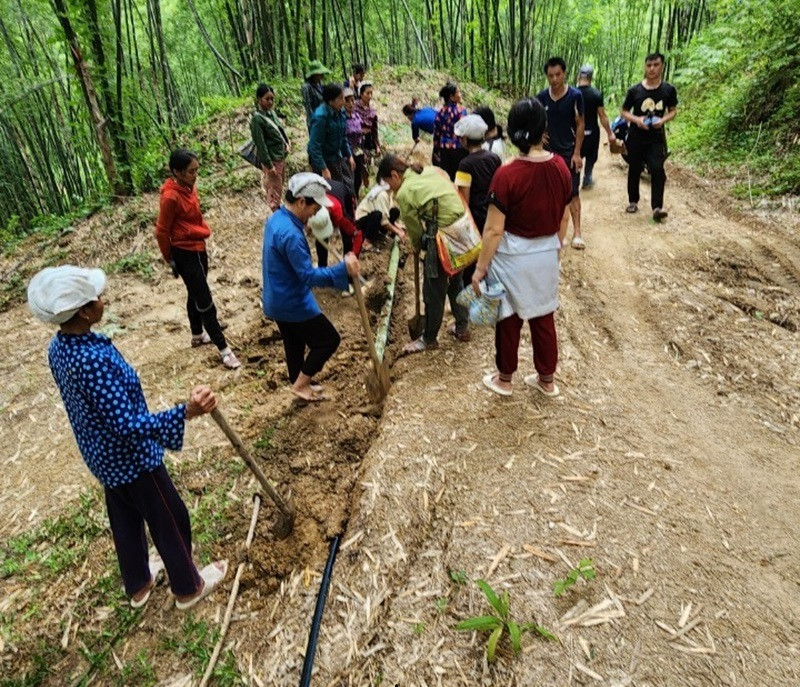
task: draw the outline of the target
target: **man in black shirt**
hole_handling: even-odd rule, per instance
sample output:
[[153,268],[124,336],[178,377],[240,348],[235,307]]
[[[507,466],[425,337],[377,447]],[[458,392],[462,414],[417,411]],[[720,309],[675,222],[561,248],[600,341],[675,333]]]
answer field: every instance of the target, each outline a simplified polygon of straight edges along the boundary
[[584,103],[584,116],[585,128],[583,144],[581,148],[581,157],[585,160],[584,167],[584,178],[582,188],[591,189],[594,185],[592,174],[593,168],[598,158],[600,139],[599,121],[607,133],[609,143],[614,142],[616,138],[610,126],[609,120],[604,109],[604,100],[603,93],[592,86],[593,72],[593,66],[586,64],[580,68],[578,78],[578,89],[582,95]]
[[626,144],[629,165],[628,176],[628,190],[629,204],[625,211],[632,213],[637,212],[639,199],[639,181],[645,162],[651,175],[651,204],[654,221],[660,221],[668,216],[663,203],[665,180],[664,162],[666,158],[666,134],[663,125],[675,118],[678,100],[676,89],[670,84],[662,80],[664,57],[661,53],[652,53],[645,58],[645,77],[643,81],[630,88],[623,103],[621,114],[631,125]]
[[559,238],[564,246],[570,215],[573,221],[573,234],[572,247],[576,249],[585,249],[585,243],[581,235],[581,204],[579,194],[580,172],[582,166],[581,151],[584,135],[584,106],[580,91],[566,84],[566,64],[561,57],[553,57],[548,60],[544,68],[550,86],[536,95],[547,113],[547,128],[545,136],[545,149],[562,157],[570,170],[572,177],[572,199],[569,206],[569,210],[565,212],[559,232]]

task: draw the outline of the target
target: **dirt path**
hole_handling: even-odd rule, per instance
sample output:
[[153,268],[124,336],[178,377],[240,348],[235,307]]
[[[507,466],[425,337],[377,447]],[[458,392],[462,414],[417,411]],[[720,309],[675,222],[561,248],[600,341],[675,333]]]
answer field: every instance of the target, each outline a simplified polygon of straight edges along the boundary
[[[354,542],[338,563],[318,661],[320,685],[415,684],[482,684],[791,685],[800,681],[798,564],[792,552],[800,530],[800,499],[795,462],[797,434],[797,337],[791,325],[798,315],[797,227],[778,232],[725,218],[710,193],[672,181],[667,192],[672,216],[662,227],[624,213],[624,172],[606,157],[600,167],[597,189],[583,195],[588,251],[566,255],[559,326],[563,399],[549,402],[519,384],[510,400],[491,395],[480,386],[481,373],[492,369],[492,336],[482,331],[471,345],[448,344],[435,353],[397,362],[398,381],[368,458],[359,510],[346,535]],[[510,592],[512,615],[522,621],[534,620],[558,633],[562,645],[527,638],[522,658],[503,656],[494,669],[484,665],[483,640],[452,631],[457,620],[489,610],[477,589],[454,584],[448,572],[462,570]],[[299,623],[255,651],[265,675],[275,677],[303,641]],[[556,600],[551,586],[585,555],[594,559],[598,578]],[[569,611],[600,607],[572,625]],[[742,308],[744,302],[761,303],[761,317]],[[298,615],[310,617],[310,598]]]
[[[343,348],[325,380],[339,400],[328,408],[294,411],[280,391],[282,363],[279,346],[258,313],[261,207],[256,191],[210,200],[208,219],[216,233],[214,286],[236,345],[249,359],[244,371],[231,376],[216,365],[211,354],[186,354],[182,290],[165,277],[148,284],[135,277],[118,277],[109,310],[127,330],[118,345],[140,372],[152,406],[178,401],[199,375],[220,390],[233,418],[251,443],[274,427],[262,456],[283,487],[291,485],[300,506],[296,541],[274,546],[263,529],[244,579],[229,643],[239,672],[257,685],[296,684],[328,537],[349,519],[323,624],[314,685],[436,684],[783,685],[800,684],[799,572],[793,549],[800,533],[800,493],[794,464],[800,420],[800,240],[797,223],[770,223],[731,213],[717,194],[687,174],[672,173],[667,191],[670,219],[662,226],[624,213],[624,171],[603,153],[594,190],[584,194],[585,253],[566,252],[559,317],[561,398],[551,402],[517,382],[513,398],[501,399],[484,390],[479,378],[493,367],[493,334],[482,330],[466,345],[446,340],[437,352],[394,361],[394,386],[379,424],[365,408],[358,367],[366,356],[350,304],[335,294],[324,297],[324,306],[344,332]],[[89,483],[42,359],[47,333],[20,307],[3,314],[4,378],[0,465],[0,534],[6,538],[24,531],[60,509]],[[457,621],[488,609],[474,583],[454,583],[450,570],[510,592],[512,617],[537,622],[558,634],[561,644],[525,636],[523,656],[512,658],[506,645],[495,667],[485,665],[482,637],[453,632]],[[122,662],[147,649],[162,685],[189,672],[159,645],[152,636],[175,632],[175,611],[154,606],[116,648]],[[243,480],[232,488],[224,536],[210,548],[235,560],[249,517],[244,505],[252,488]],[[188,435],[183,461],[201,464],[204,452],[231,453],[210,423],[200,420]],[[598,578],[555,599],[552,585],[583,557],[593,558]],[[199,502],[222,476],[200,472],[185,487]],[[225,598],[219,593],[195,615],[216,624]],[[401,346],[406,312],[398,311],[389,356]],[[401,304],[410,310],[410,265],[401,274]],[[70,592],[81,584],[78,571],[57,581]],[[149,240],[149,225],[130,240],[133,247]],[[62,631],[57,618],[49,632],[57,643]],[[524,354],[519,372],[531,372],[530,355]],[[109,573],[101,555],[92,565]]]

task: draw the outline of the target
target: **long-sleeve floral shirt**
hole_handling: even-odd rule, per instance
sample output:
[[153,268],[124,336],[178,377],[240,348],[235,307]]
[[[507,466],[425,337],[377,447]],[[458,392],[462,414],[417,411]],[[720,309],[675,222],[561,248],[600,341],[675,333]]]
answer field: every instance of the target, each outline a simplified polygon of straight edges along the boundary
[[49,365],[60,392],[80,451],[89,470],[104,486],[112,488],[132,482],[142,474],[153,471],[162,464],[164,449],[180,450],[183,442],[187,405],[180,404],[170,409],[156,413],[149,412],[137,373],[124,359],[107,337],[91,332],[81,335],[68,335],[59,332],[51,342],[49,349]]
[[434,121],[433,146],[440,149],[452,149],[461,148],[460,143],[454,132],[454,126],[460,119],[467,115],[467,110],[452,102],[447,102],[436,114]]
[[363,138],[362,121],[358,112],[354,110],[351,115],[347,115],[346,133],[346,137],[351,149],[353,155],[358,155],[362,153]]
[[360,118],[362,123],[363,143],[364,150],[374,150],[379,146],[378,131],[378,116],[376,110],[369,105],[365,106],[361,100],[357,100],[355,104],[355,111]]

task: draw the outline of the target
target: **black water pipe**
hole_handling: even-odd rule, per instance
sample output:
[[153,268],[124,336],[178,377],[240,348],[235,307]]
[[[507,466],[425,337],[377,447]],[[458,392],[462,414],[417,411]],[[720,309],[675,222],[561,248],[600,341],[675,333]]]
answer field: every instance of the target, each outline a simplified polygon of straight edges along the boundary
[[331,580],[332,570],[339,547],[340,535],[335,535],[331,542],[329,555],[324,572],[316,603],[314,615],[309,633],[308,640],[300,682],[300,687],[309,687],[311,678],[321,622]]

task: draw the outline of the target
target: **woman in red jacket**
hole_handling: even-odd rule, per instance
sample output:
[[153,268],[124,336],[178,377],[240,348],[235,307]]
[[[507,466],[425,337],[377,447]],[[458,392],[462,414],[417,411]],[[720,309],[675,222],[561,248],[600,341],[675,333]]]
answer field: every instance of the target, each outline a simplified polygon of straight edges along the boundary
[[155,231],[155,235],[163,257],[172,267],[174,276],[183,278],[188,293],[187,310],[192,334],[191,345],[194,347],[213,342],[219,350],[223,365],[231,370],[240,367],[240,363],[228,345],[217,318],[216,310],[207,281],[208,263],[205,241],[212,233],[203,218],[195,185],[199,167],[198,157],[192,152],[184,149],[177,149],[170,155],[169,166],[173,177],[166,180],[160,191],[160,208]]

